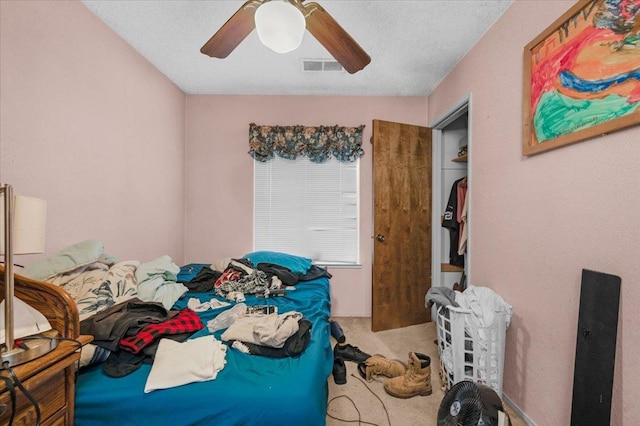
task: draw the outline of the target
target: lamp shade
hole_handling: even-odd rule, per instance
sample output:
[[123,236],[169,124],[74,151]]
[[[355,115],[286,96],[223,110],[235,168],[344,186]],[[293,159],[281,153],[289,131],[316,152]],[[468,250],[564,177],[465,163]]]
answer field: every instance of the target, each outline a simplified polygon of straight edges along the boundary
[[254,16],[256,29],[259,39],[265,46],[278,53],[286,53],[297,49],[301,44],[304,34],[306,26],[306,22],[303,14],[299,9],[287,1],[283,0],[272,0],[261,5],[256,11]]
[[[13,254],[25,254],[42,253],[45,249],[46,201],[37,198],[14,195],[13,234]],[[0,254],[5,254],[5,210],[0,208]],[[0,196],[0,206],[4,206],[4,197],[7,195],[3,193]]]

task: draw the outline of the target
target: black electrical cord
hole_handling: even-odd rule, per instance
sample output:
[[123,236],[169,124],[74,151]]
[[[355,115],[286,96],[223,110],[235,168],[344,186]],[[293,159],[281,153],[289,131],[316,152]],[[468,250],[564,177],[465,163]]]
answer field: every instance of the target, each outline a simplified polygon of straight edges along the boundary
[[34,407],[36,415],[36,422],[35,426],[40,426],[41,422],[41,413],[39,405],[37,401],[29,391],[24,387],[22,383],[11,368],[8,361],[3,362],[3,369],[7,371],[11,377],[14,385],[18,387],[25,396],[31,402]]
[[[379,426],[377,424],[362,420],[361,414],[356,404],[349,396],[345,395],[339,395],[330,399],[327,404],[327,409],[331,402],[340,398],[345,398],[349,400],[355,409],[358,415],[357,419],[350,420],[336,417],[332,415],[327,411],[327,416],[333,419],[344,422],[349,423],[358,423],[359,426],[363,424],[373,426]],[[351,376],[359,380],[379,401],[382,405],[384,411],[386,415],[389,426],[391,426],[391,423],[388,411],[384,403],[380,397],[361,379],[353,374]]]
[[[20,340],[27,340],[46,339],[60,341],[69,341],[76,344],[77,348],[76,351],[81,351],[82,347],[83,347],[82,343],[78,340],[73,338],[59,337],[48,337],[40,335],[31,336],[22,338]],[[77,374],[80,368],[80,357],[77,362],[76,372],[76,377],[77,379]]]
[[10,378],[2,376],[0,376],[0,380],[3,380],[10,394],[11,404],[11,414],[8,425],[12,426],[15,414],[16,406],[16,397],[15,388]]
[[[75,343],[77,346],[76,352],[81,351],[83,346],[81,342],[79,340],[72,338],[59,337],[55,337],[54,339],[60,341],[69,341]],[[80,363],[81,361],[79,357],[77,363],[77,364],[75,372],[75,379],[77,379],[78,372],[80,369]]]
[[[14,263],[13,264],[13,265],[21,268],[25,268],[25,266],[20,264]],[[0,261],[0,264],[3,264],[4,266],[5,262],[4,261]]]
[[49,338],[52,340],[63,341],[68,341],[76,344],[77,348],[76,347],[76,351],[81,350],[83,346],[81,342],[78,340],[73,338],[57,337],[53,337]]

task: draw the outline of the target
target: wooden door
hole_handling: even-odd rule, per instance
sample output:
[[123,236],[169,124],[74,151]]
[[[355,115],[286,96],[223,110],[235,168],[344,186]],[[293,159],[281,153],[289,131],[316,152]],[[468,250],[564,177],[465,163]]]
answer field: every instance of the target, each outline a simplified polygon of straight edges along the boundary
[[431,317],[424,304],[425,295],[431,285],[431,231],[432,153],[430,128],[378,120],[373,120],[373,135],[371,140],[373,147],[374,216],[372,294],[372,330],[377,331],[396,328],[427,322]]

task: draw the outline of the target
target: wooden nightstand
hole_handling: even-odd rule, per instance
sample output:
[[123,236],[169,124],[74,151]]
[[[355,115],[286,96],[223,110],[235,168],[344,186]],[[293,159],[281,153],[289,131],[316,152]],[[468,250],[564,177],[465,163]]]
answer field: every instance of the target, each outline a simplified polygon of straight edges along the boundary
[[[75,402],[75,364],[81,353],[76,351],[79,347],[73,342],[61,340],[55,350],[30,362],[13,367],[13,370],[29,393],[38,401],[41,413],[41,426],[73,426]],[[80,336],[79,315],[75,303],[66,291],[52,284],[32,279],[15,274],[14,281],[15,296],[27,303],[44,315],[58,335],[65,338],[76,338],[83,346],[92,340],[92,336]],[[14,425],[29,426],[36,424],[35,409],[19,389],[16,390],[17,397],[16,414],[13,421]],[[4,381],[0,380],[0,404],[7,404],[8,411],[0,416],[0,425],[6,425],[11,415],[11,397]],[[4,268],[0,265],[0,294],[4,294]],[[0,371],[0,375],[8,378],[8,371]]]
[[[72,426],[74,421],[75,376],[76,364],[80,356],[77,344],[69,341],[60,341],[56,349],[45,355],[27,363],[13,367],[13,371],[27,390],[38,403],[40,409],[42,426],[60,426],[65,425]],[[13,421],[13,425],[36,425],[36,413],[35,408],[31,402],[16,386],[15,389],[17,397],[15,415]],[[11,396],[4,381],[0,380],[0,406],[6,405],[6,412],[0,416],[0,424],[7,425],[11,416]],[[92,340],[91,336],[82,335],[77,340],[84,345]],[[10,377],[6,370],[0,370],[0,375],[4,377]]]

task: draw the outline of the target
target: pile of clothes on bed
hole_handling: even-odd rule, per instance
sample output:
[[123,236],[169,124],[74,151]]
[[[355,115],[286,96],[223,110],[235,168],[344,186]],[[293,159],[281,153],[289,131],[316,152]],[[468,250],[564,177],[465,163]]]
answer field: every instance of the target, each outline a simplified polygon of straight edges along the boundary
[[144,301],[160,302],[166,309],[170,309],[176,301],[189,290],[184,285],[175,281],[180,269],[169,256],[162,256],[149,262],[130,260],[121,261],[105,252],[103,243],[96,239],[90,239],[70,246],[51,256],[28,265],[20,274],[37,280],[51,282],[67,291],[77,305],[81,321],[90,316],[114,305],[136,297]]
[[[280,358],[299,355],[309,343],[311,323],[296,310],[273,315],[248,315],[243,295],[258,295],[264,297],[284,288],[294,290],[298,281],[331,276],[326,270],[313,265],[310,260],[299,268],[286,264],[293,269],[275,263],[262,261],[261,252],[251,253],[240,259],[225,259],[212,264],[189,264],[179,268],[166,254],[147,263],[134,260],[121,261],[105,252],[102,241],[93,239],[75,244],[51,256],[28,265],[20,274],[32,278],[53,283],[68,292],[78,307],[81,333],[94,336],[94,341],[82,348],[80,368],[102,363],[105,374],[112,377],[123,377],[137,370],[144,363],[153,364],[145,392],[195,381],[213,380],[225,364],[227,345],[245,353]],[[207,324],[210,334],[226,329],[219,340],[210,335],[190,338],[205,326],[198,312],[226,308]],[[216,296],[204,302],[196,297],[184,297],[190,293],[212,293]],[[188,370],[175,375],[177,366],[186,366]],[[175,373],[167,377],[166,370]]]
[[[139,329],[153,322],[161,322],[168,318],[168,312],[176,302],[188,292],[188,288],[183,284],[176,281],[180,269],[169,256],[165,255],[148,262],[133,260],[122,261],[105,252],[102,241],[95,239],[89,239],[70,246],[55,254],[26,266],[20,273],[25,276],[57,285],[66,291],[75,302],[78,309],[82,334],[92,334],[99,345],[93,343],[85,346],[82,351],[80,365],[82,367],[105,361],[118,347],[119,342],[129,328],[125,319],[116,326],[115,317],[124,315],[130,303],[136,303],[139,311],[157,312],[158,316],[149,316],[145,322],[138,321]],[[106,317],[113,310],[119,311],[120,315],[115,315],[101,323],[101,328],[95,328],[91,324],[97,314],[102,313]],[[137,367],[142,358],[142,349],[138,353],[132,354],[130,362]],[[146,349],[147,355],[153,352],[152,346]]]
[[300,281],[308,281],[323,276],[331,276],[326,270],[310,263],[304,274],[297,272],[279,264],[261,261],[260,252],[255,252],[238,259],[227,258],[211,264],[191,263],[180,268],[177,278],[177,282],[184,284],[190,291],[203,292],[214,290],[217,295],[230,300],[238,300],[237,296],[249,294],[269,295],[270,291],[285,288],[291,289]]

